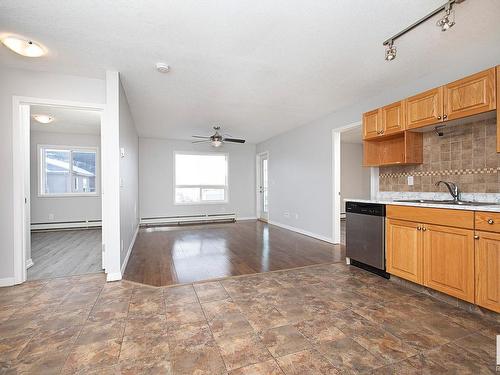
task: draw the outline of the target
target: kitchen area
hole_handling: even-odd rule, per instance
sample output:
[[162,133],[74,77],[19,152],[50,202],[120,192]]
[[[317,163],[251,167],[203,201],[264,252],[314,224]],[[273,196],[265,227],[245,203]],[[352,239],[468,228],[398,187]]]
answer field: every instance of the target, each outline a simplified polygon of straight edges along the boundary
[[379,168],[379,193],[369,199],[346,199],[346,249],[347,263],[366,269],[391,280],[473,312],[497,315],[500,311],[500,146],[498,111],[500,107],[500,66],[496,66],[363,114],[363,166]]

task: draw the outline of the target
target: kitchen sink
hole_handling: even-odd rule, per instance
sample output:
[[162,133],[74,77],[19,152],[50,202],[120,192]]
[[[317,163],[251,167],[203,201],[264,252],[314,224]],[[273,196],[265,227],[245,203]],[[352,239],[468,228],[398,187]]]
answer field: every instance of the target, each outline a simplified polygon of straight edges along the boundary
[[499,203],[493,202],[482,202],[464,201],[442,200],[436,200],[414,199],[409,199],[407,200],[404,199],[400,200],[394,200],[394,202],[411,203],[437,204],[459,205],[478,206],[485,206],[500,205]]

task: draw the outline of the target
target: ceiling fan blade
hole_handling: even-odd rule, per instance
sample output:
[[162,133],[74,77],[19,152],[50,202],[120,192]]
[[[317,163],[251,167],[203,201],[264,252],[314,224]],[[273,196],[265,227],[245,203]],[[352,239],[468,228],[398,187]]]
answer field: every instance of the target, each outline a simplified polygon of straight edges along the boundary
[[191,143],[195,144],[196,143],[208,143],[212,141],[210,140],[201,140],[197,141],[192,141]]
[[210,136],[202,136],[194,135],[191,137],[195,138],[210,139]]
[[245,143],[245,140],[243,139],[228,138],[224,138],[223,140],[224,142],[241,143]]

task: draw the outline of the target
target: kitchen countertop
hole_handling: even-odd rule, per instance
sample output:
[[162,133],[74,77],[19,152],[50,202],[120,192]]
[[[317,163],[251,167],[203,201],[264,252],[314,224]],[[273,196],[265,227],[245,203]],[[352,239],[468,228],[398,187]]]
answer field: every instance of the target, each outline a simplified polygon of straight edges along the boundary
[[396,202],[392,200],[352,199],[344,199],[344,202],[350,201],[352,202],[369,203],[389,205],[411,206],[415,207],[432,208],[452,209],[459,210],[477,211],[496,212],[500,212],[500,205],[475,206],[471,205],[465,205],[443,204],[422,203],[408,202]]

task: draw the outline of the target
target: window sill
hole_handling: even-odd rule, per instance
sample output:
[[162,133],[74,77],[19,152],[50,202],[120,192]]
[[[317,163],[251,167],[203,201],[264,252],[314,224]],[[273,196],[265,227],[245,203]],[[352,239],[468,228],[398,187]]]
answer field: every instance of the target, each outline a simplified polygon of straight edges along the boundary
[[222,205],[227,204],[230,202],[227,200],[225,201],[217,201],[197,202],[188,202],[184,203],[174,202],[174,205],[177,206],[194,206],[213,205]]

